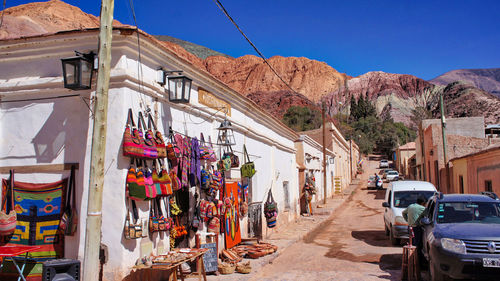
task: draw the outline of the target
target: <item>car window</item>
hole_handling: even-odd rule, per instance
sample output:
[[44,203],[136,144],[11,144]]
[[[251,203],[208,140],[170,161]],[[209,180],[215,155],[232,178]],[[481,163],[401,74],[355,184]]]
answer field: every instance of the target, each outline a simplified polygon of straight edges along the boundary
[[399,174],[395,171],[390,171],[389,170],[388,175],[396,175]]
[[437,223],[487,223],[500,224],[500,203],[484,202],[444,202],[439,204],[437,212]]
[[414,203],[416,203],[417,199],[421,196],[427,200],[435,193],[432,191],[397,191],[395,192],[394,193],[394,207],[402,208],[406,208],[410,205]]
[[389,205],[391,205],[392,197],[392,191],[389,192],[388,201]]
[[427,212],[425,214],[425,216],[429,218],[430,221],[433,221],[433,219],[435,203],[434,201],[431,201],[427,204],[430,204],[426,207],[428,208],[423,212]]

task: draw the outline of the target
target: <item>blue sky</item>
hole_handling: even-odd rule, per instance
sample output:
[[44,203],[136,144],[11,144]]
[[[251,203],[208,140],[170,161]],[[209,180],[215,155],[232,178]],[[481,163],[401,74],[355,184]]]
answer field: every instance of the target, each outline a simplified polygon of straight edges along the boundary
[[[339,71],[354,76],[377,70],[394,73],[412,74],[425,79],[431,79],[450,70],[464,68],[487,68],[500,67],[500,1],[463,1],[459,0],[439,1],[417,0],[372,1],[265,0],[220,0],[235,20],[266,57],[276,56],[301,56],[325,62]],[[234,57],[256,53],[211,0],[172,1],[158,0],[136,0],[134,4],[139,27],[152,35],[168,35],[202,45]],[[133,24],[129,0],[115,0],[115,19],[128,24]],[[100,10],[100,0],[86,1],[65,0],[65,2],[79,7],[85,12],[98,15]],[[7,7],[14,6],[33,1],[7,0]]]

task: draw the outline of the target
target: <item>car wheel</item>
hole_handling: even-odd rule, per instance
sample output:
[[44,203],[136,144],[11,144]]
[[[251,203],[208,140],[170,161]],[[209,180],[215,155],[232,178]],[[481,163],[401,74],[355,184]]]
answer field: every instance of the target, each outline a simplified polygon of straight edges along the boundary
[[399,246],[401,242],[401,240],[400,239],[395,237],[392,230],[392,226],[391,225],[389,232],[390,240],[391,244],[395,246]]
[[429,266],[430,280],[433,281],[443,281],[445,280],[444,276],[440,271],[439,273],[438,265],[431,260],[429,262]]

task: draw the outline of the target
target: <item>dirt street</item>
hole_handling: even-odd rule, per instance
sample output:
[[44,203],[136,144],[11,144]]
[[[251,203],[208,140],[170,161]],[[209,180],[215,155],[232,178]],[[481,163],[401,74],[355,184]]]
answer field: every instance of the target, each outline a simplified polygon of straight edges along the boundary
[[402,247],[392,247],[387,236],[385,236],[383,224],[383,209],[381,205],[385,194],[385,190],[378,191],[366,189],[367,176],[378,170],[378,161],[366,161],[364,167],[366,171],[362,176],[360,184],[348,200],[344,202],[330,218],[300,241],[296,242],[285,250],[272,263],[261,268],[259,273],[252,277],[251,280],[400,280],[401,257]]

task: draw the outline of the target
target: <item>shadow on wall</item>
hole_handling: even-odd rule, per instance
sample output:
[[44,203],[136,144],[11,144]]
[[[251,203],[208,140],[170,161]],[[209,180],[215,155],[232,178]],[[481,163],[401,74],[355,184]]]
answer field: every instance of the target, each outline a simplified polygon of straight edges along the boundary
[[[35,155],[30,155],[21,157],[14,155],[9,155],[1,159],[9,163],[9,160],[35,158],[37,163],[53,163],[62,152],[64,157],[56,163],[79,163],[80,169],[76,171],[76,207],[81,215],[82,196],[84,183],[84,178],[83,167],[85,167],[85,156],[87,149],[87,141],[90,118],[89,110],[82,99],[77,96],[59,99],[40,101],[15,102],[2,105],[2,109],[17,115],[16,118],[23,118],[22,126],[32,126],[35,122],[33,120],[46,117],[43,114],[37,115],[35,109],[30,112],[34,115],[27,115],[29,108],[44,105],[52,104],[52,110],[46,120],[31,141],[34,147]],[[80,243],[80,231],[82,231],[81,222],[74,236],[65,236],[65,257],[70,258],[78,258],[78,246]],[[60,174],[60,178],[64,178],[69,177],[70,171],[53,172],[53,174]],[[23,128],[11,128],[23,132],[31,130],[25,127]],[[24,145],[28,140],[21,140],[13,145]],[[88,98],[88,93],[82,95]],[[21,175],[20,181],[25,181]],[[17,135],[22,139],[23,135]]]

